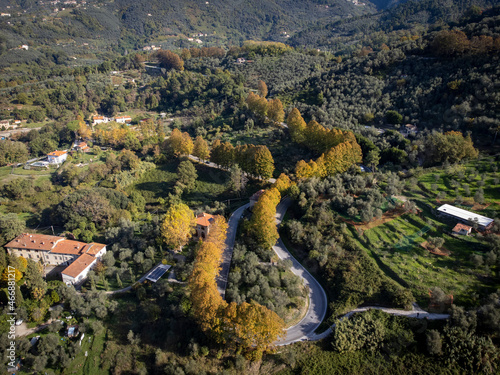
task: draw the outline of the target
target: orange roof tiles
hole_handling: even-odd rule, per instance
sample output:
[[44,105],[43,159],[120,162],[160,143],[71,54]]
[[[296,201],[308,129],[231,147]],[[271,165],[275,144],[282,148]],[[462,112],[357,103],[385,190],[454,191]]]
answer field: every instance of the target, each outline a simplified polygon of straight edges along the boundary
[[55,150],[57,151],[52,152],[46,155],[51,156],[57,156],[55,157],[63,155],[67,153],[67,151],[59,151]]
[[196,222],[196,224],[201,226],[208,227],[215,221],[215,217],[212,215],[206,213],[202,213],[202,214],[197,215]]
[[93,120],[104,120],[104,116],[93,116]]
[[61,273],[68,276],[76,278],[79,275],[88,267],[92,265],[97,259],[91,255],[85,254],[83,254],[80,256],[63,271]]
[[107,245],[96,243],[87,244],[79,241],[69,240],[64,237],[36,234],[28,234],[26,233],[19,236],[5,245],[3,247],[10,248],[51,251],[51,253],[60,254],[68,254],[77,255],[85,253],[92,255],[95,255]]
[[455,232],[459,232],[461,230],[469,231],[473,228],[470,226],[469,226],[459,223],[457,223],[455,227],[454,227],[452,231]]
[[58,242],[56,246],[51,250],[51,253],[62,254],[70,254],[77,255],[83,253],[83,249],[88,245],[86,243],[77,241],[69,240],[65,239],[59,242]]
[[64,237],[52,236],[48,235],[36,234],[32,234],[24,233],[14,239],[5,245],[3,246],[6,248],[29,249],[34,250],[39,250],[50,251],[58,241],[64,240]]
[[98,254],[106,245],[98,243],[91,243],[86,246],[88,246],[86,250],[84,250],[85,253],[94,256]]

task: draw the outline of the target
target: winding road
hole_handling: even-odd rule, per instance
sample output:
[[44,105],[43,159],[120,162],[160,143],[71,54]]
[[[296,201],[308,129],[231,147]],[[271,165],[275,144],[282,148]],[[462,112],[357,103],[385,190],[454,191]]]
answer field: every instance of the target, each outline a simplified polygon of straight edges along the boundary
[[[314,341],[322,339],[331,334],[334,327],[334,325],[329,328],[320,334],[316,334],[315,331],[324,319],[326,314],[328,302],[325,291],[319,283],[290,253],[280,238],[279,238],[273,249],[280,259],[290,259],[292,263],[291,271],[295,274],[303,279],[304,285],[308,287],[309,306],[305,315],[298,324],[288,328],[284,337],[274,344],[280,346],[287,345],[301,341]],[[233,212],[228,222],[228,229],[226,241],[226,246],[223,255],[222,268],[217,281],[218,290],[222,297],[225,298],[225,292],[238,225],[243,213],[250,205],[246,204]],[[347,319],[355,313],[366,311],[370,309],[379,309],[389,314],[429,320],[444,319],[448,318],[449,314],[437,314],[429,313],[422,309],[415,303],[412,310],[404,310],[372,306],[356,308],[344,315],[340,320]],[[288,208],[293,201],[287,196],[278,205],[276,209],[276,222],[279,227]]]
[[227,287],[228,277],[230,269],[231,262],[233,250],[237,232],[238,225],[243,213],[250,205],[250,202],[238,208],[238,209],[233,212],[228,222],[227,236],[226,238],[225,245],[226,245],[222,255],[221,269],[217,278],[217,287],[219,292],[223,299],[225,299],[225,292]]
[[[275,344],[278,345],[287,345],[299,341],[314,339],[315,335],[314,332],[322,322],[326,314],[328,300],[325,292],[319,283],[289,252],[280,237],[273,249],[280,259],[288,259],[292,261],[291,271],[296,275],[302,278],[304,285],[308,287],[309,296],[309,304],[308,309],[305,315],[299,323],[287,329],[286,336]],[[278,204],[276,216],[277,225],[280,225],[288,208],[292,202],[291,198],[287,197]]]

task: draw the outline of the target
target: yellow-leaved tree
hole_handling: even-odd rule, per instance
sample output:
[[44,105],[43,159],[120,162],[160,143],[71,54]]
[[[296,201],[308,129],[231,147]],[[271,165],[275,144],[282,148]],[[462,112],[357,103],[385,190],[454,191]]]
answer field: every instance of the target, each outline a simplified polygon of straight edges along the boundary
[[285,115],[282,102],[281,102],[279,98],[275,98],[277,99],[272,99],[268,101],[267,112],[267,114],[270,120],[274,121],[276,123],[282,123],[284,120]]
[[169,137],[166,142],[167,152],[176,156],[182,155],[186,155],[190,154],[193,150],[194,146],[193,142],[191,138],[187,132],[182,132],[178,129],[173,129]]
[[217,342],[225,344],[229,347],[240,348],[246,351],[247,356],[258,360],[264,351],[270,348],[284,333],[284,322],[276,313],[253,301],[249,303],[245,302],[239,305],[233,302],[229,304],[223,300],[217,288],[216,279],[220,269],[220,264],[225,243],[227,228],[227,224],[223,217],[216,216],[206,240],[199,242],[197,253],[192,273],[189,279],[188,284],[193,315],[200,325],[203,331],[210,333]]
[[201,136],[197,136],[194,143],[193,154],[195,156],[204,161],[209,159],[210,155],[210,150],[208,144]]
[[165,215],[161,228],[161,234],[165,243],[176,251],[180,251],[184,245],[188,242],[194,231],[195,223],[195,217],[193,211],[186,205],[182,203],[178,203],[169,207]]
[[272,187],[277,189],[280,192],[281,196],[285,196],[287,192],[290,187],[294,184],[286,174],[282,173],[275,182],[272,186]]
[[253,214],[248,224],[248,228],[249,234],[256,243],[258,247],[265,249],[270,249],[276,242],[279,237],[275,221],[276,207],[281,198],[280,192],[275,188],[270,188],[263,193],[253,207]]
[[305,139],[305,132],[307,125],[297,108],[293,108],[287,118],[287,123],[291,138],[293,142],[299,143],[303,143]]

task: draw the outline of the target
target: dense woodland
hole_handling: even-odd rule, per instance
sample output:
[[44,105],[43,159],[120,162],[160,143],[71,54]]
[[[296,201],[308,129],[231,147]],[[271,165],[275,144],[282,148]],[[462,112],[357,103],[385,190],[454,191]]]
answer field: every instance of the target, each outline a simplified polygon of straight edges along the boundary
[[[0,303],[7,308],[7,266],[16,267],[16,312],[30,329],[49,321],[45,330],[18,339],[17,355],[22,359],[22,373],[140,374],[339,373],[397,373],[498,373],[499,360],[500,263],[499,220],[500,162],[497,135],[500,130],[499,95],[500,10],[487,1],[458,1],[452,8],[432,0],[400,3],[377,1],[362,7],[349,2],[313,1],[284,8],[281,1],[268,2],[261,8],[249,3],[170,4],[161,10],[158,3],[88,2],[88,9],[70,7],[55,20],[38,2],[23,2],[28,14],[42,12],[32,20],[11,3],[13,16],[1,19],[0,119],[19,120],[26,131],[0,140],[0,246],[24,232],[52,233],[87,242],[108,243],[108,252],[79,291],[65,285],[56,277],[43,278],[43,268],[31,259],[17,258],[0,250]],[[271,249],[279,237],[322,285],[328,297],[328,312],[319,332],[336,323],[332,335],[318,343],[297,343],[274,351],[272,344],[307,308],[307,289]],[[259,189],[266,190],[240,221],[225,300],[220,297],[215,283],[230,214]],[[474,228],[471,236],[460,238],[451,233],[454,223],[438,218],[435,209],[445,202],[494,218],[495,222],[488,234]],[[340,321],[340,316],[361,305],[410,309],[413,302],[430,311],[452,314],[445,322],[391,316],[372,310]],[[90,152],[74,151],[62,165],[32,168],[27,161],[57,150],[71,149],[75,141],[86,141]],[[203,241],[192,241],[195,213],[216,214],[217,228]],[[137,280],[159,262],[173,266],[175,276],[138,284]],[[294,200],[278,232],[275,224],[276,206],[285,195]],[[81,345],[67,338],[59,320],[75,325],[87,336]],[[93,115],[112,116],[131,115],[131,124],[111,122],[93,125]],[[0,320],[0,349],[6,354],[8,323],[5,313]],[[196,48],[184,37],[201,32],[204,43]],[[143,44],[169,46],[159,51],[141,51]],[[250,16],[236,25],[244,5]],[[65,48],[57,47],[54,40],[67,38]],[[41,340],[32,347],[28,339],[38,334]],[[104,294],[130,286],[130,292]],[[11,50],[27,42],[29,50]],[[96,42],[104,37],[113,43]]]

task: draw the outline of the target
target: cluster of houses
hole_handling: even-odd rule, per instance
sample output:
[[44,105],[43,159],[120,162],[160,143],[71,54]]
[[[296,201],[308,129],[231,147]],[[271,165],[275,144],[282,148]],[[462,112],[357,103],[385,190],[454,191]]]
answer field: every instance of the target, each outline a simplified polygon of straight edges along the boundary
[[114,117],[98,116],[93,116],[92,120],[93,120],[92,124],[95,125],[106,123],[113,121],[118,122],[116,123],[121,123],[125,124],[126,123],[130,123],[133,119],[129,116],[117,116],[113,118]]
[[12,240],[4,246],[10,255],[21,256],[25,258],[40,262],[46,265],[67,266],[61,273],[62,279],[66,284],[77,284],[84,281],[88,273],[96,263],[106,252],[106,245],[98,243],[86,243],[78,241],[66,239],[65,237],[37,234],[24,233]]
[[156,51],[161,49],[161,47],[160,46],[150,45],[152,46],[147,46],[143,47],[143,51]]
[[0,120],[0,129],[5,130],[12,129],[16,129],[21,126],[21,120]]

